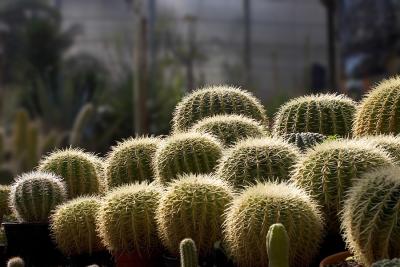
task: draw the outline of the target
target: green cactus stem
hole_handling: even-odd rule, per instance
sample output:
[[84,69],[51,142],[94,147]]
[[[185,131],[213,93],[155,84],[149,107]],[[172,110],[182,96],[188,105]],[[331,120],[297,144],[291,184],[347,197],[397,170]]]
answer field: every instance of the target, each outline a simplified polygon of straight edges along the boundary
[[268,258],[269,260],[268,267],[289,267],[289,238],[286,230],[284,226],[280,223],[276,223],[271,225],[267,234],[267,243],[266,243]]
[[193,240],[189,238],[186,238],[181,241],[180,246],[180,255],[181,267],[198,267],[198,259],[197,250],[195,244]]

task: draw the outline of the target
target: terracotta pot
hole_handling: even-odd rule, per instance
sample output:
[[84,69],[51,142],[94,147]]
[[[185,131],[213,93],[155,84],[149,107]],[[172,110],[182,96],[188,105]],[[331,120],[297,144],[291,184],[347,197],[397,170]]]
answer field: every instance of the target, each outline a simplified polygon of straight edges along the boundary
[[323,259],[320,263],[319,267],[326,267],[327,265],[334,264],[338,263],[353,255],[350,252],[346,251],[344,252],[342,252],[331,255]]

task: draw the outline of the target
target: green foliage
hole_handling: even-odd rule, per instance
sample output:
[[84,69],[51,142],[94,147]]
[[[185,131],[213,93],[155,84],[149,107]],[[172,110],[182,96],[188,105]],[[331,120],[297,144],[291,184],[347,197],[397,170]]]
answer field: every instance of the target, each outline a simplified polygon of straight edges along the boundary
[[23,259],[19,257],[12,257],[14,258],[10,258],[7,263],[7,267],[25,267],[25,263]]
[[192,130],[200,133],[205,132],[215,136],[222,142],[224,146],[228,147],[234,145],[238,141],[242,139],[251,138],[259,138],[267,135],[266,127],[263,126],[258,122],[252,119],[245,117],[242,115],[215,115],[217,116],[208,117],[197,122],[191,129]]
[[313,95],[300,97],[293,99],[281,106],[275,117],[273,128],[274,134],[279,136],[285,134],[304,132],[313,132],[325,135],[337,135],[345,137],[351,134],[352,123],[354,114],[356,109],[355,103],[350,99],[343,95],[325,94]]
[[167,138],[161,143],[156,152],[154,163],[157,182],[164,185],[169,182],[177,178],[178,175],[186,173],[193,173],[200,174],[211,173],[215,168],[219,159],[222,155],[222,146],[215,138],[208,134],[191,132],[189,133],[185,133],[177,134]]
[[289,241],[289,237],[285,228],[281,223],[277,223],[271,225],[268,231],[267,236],[267,243],[266,243],[268,259],[269,260],[268,267],[289,267],[289,248],[290,246]]
[[389,155],[372,144],[364,141],[348,140],[339,140],[337,141],[330,141],[316,146],[313,150],[309,150],[306,154],[298,163],[293,173],[292,180],[307,191],[321,206],[326,216],[328,229],[334,232],[338,232],[339,226],[338,213],[341,211],[346,192],[350,189],[354,181],[365,173],[382,166],[394,165]]
[[107,183],[108,188],[114,187],[135,182],[148,181],[150,182],[154,180],[154,172],[152,166],[152,162],[159,144],[162,140],[158,138],[150,137],[139,137],[135,138],[130,138],[119,143],[110,151],[107,157],[105,167]]
[[141,255],[149,256],[160,248],[160,241],[157,234],[157,230],[155,218],[155,212],[159,202],[162,193],[162,189],[156,186],[143,182],[118,187],[108,192],[103,201],[99,210],[97,220],[97,226],[100,237],[107,248],[114,253],[125,253],[134,251]]
[[384,167],[366,174],[351,188],[346,199],[342,215],[342,227],[343,233],[347,246],[354,255],[359,263],[365,266],[371,266],[371,264],[379,260],[400,257],[400,245],[399,241],[400,231],[400,227],[398,220],[400,213],[400,168],[396,166],[390,168]]
[[376,145],[390,154],[390,155],[394,160],[397,165],[399,165],[400,163],[400,136],[386,135],[378,135],[374,136],[366,136],[362,138],[361,139],[372,143]]
[[179,253],[179,244],[182,239],[187,238],[191,238],[197,246],[198,252],[200,256],[208,256],[213,249],[214,243],[222,239],[222,232],[223,214],[228,204],[233,200],[233,194],[231,188],[223,181],[215,177],[207,175],[196,175],[192,174],[183,176],[179,179],[172,182],[164,193],[157,209],[156,216],[159,233],[165,247],[172,253],[176,255]]
[[318,144],[323,142],[326,138],[327,137],[323,135],[318,133],[303,132],[301,133],[296,133],[286,134],[284,137],[288,142],[295,145],[303,152],[312,147],[313,147]]
[[386,259],[375,262],[371,267],[400,267],[400,260],[399,258],[395,258],[393,259]]
[[181,267],[198,267],[198,259],[197,250],[195,244],[193,240],[189,238],[184,238],[180,243],[180,257]]
[[9,204],[10,186],[4,185],[0,185],[0,221],[1,223],[5,215],[9,215],[11,212]]
[[31,173],[26,173],[19,176],[11,187],[10,194],[10,205],[14,213],[20,221],[27,222],[47,222],[50,214],[54,210],[56,206],[60,204],[66,200],[66,192],[65,185],[60,178],[50,173],[42,172],[29,172]]
[[43,158],[40,163],[38,169],[41,171],[46,171],[54,173],[63,178],[67,185],[68,197],[71,199],[79,196],[99,193],[101,186],[101,175],[99,172],[97,162],[93,161],[94,155],[82,151],[82,150],[70,148],[63,150],[58,150]]
[[59,249],[66,255],[91,254],[95,252],[104,250],[99,237],[97,235],[95,224],[96,215],[100,206],[100,199],[93,197],[79,197],[58,206],[52,215],[50,221],[51,233]]
[[204,88],[193,92],[181,100],[176,107],[173,119],[173,128],[174,132],[180,132],[185,131],[192,127],[195,123],[204,118],[221,114],[240,114],[258,121],[264,126],[268,126],[268,119],[265,111],[259,100],[252,96],[249,92],[232,87],[226,86],[214,86],[212,87]]
[[220,161],[217,172],[217,176],[229,182],[237,188],[242,188],[249,184],[252,184],[258,181],[262,181],[275,180],[284,181],[289,179],[290,171],[300,157],[300,153],[297,148],[281,139],[272,137],[264,137],[266,138],[250,139],[244,140],[238,143],[226,152]]
[[307,267],[318,252],[319,246],[323,236],[323,220],[318,210],[317,204],[302,190],[290,184],[266,182],[248,188],[240,195],[236,198],[226,212],[224,227],[225,239],[228,250],[238,266],[257,267],[268,266],[269,261],[267,251],[265,239],[271,225],[275,223],[281,223],[286,229],[290,241],[289,248],[289,258],[290,266],[303,267]]

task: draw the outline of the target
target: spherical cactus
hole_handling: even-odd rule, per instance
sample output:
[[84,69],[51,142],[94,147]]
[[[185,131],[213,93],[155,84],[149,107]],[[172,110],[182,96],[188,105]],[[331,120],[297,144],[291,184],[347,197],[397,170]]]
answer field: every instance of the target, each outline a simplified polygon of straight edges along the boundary
[[97,226],[99,234],[103,242],[109,250],[116,254],[128,253],[134,251],[143,256],[149,256],[156,252],[160,247],[161,243],[157,235],[157,230],[155,218],[155,212],[159,202],[162,192],[159,187],[150,185],[145,182],[116,187],[107,193],[99,210],[97,220]]
[[186,238],[181,241],[180,246],[180,253],[181,267],[197,267],[199,266],[198,261],[197,249],[193,240],[189,238]]
[[196,133],[184,133],[175,135],[168,138],[160,145],[156,152],[154,163],[156,174],[156,180],[161,184],[165,184],[175,179],[179,174],[190,173],[205,174],[214,171],[218,161],[222,155],[222,148],[220,143],[213,137],[207,134]]
[[396,134],[400,133],[400,116],[399,112],[400,104],[400,76],[399,76],[385,80],[380,83],[370,92],[364,97],[357,109],[353,127],[353,135],[358,136],[384,134]]
[[178,180],[171,183],[162,197],[156,213],[159,232],[162,240],[167,249],[174,254],[179,254],[179,244],[182,239],[187,238],[193,239],[197,247],[199,255],[204,257],[210,254],[213,249],[214,243],[222,239],[223,212],[234,196],[231,189],[224,181],[208,175],[184,175]]
[[198,121],[204,118],[222,114],[240,114],[258,121],[263,125],[268,126],[268,119],[265,111],[259,100],[252,96],[249,92],[232,87],[226,86],[214,86],[202,89],[201,89],[194,92],[185,97],[176,107],[173,117],[173,132],[181,132],[186,131],[194,125]]
[[162,141],[158,138],[148,137],[142,137],[138,138],[131,138],[124,141],[113,147],[111,152],[108,154],[106,164],[106,170],[107,184],[109,188],[131,183],[145,181],[152,181],[154,178],[154,173],[152,167],[152,161],[155,155],[158,145]]
[[286,229],[290,240],[289,249],[289,258],[290,266],[303,267],[308,267],[313,258],[317,253],[323,236],[323,220],[318,210],[317,204],[302,190],[292,185],[284,183],[266,182],[268,183],[260,183],[247,189],[233,201],[232,205],[226,210],[226,220],[224,224],[225,241],[233,259],[238,266],[255,267],[267,266],[269,262],[265,240],[270,227],[273,223],[281,223]]
[[20,221],[29,222],[47,222],[49,217],[49,216],[56,206],[64,202],[67,196],[65,185],[61,178],[50,173],[40,172],[32,172],[30,173],[26,173],[16,178],[16,180],[11,187],[10,194],[10,205],[13,211]]
[[366,174],[359,179],[348,193],[348,197],[345,202],[342,217],[342,224],[343,236],[347,244],[347,246],[354,255],[359,263],[366,267],[379,260],[400,257],[400,244],[399,240],[400,232],[400,226],[399,222],[400,214],[400,168],[396,166],[390,168],[384,167]]
[[399,258],[395,258],[393,259],[387,259],[381,260],[377,262],[373,263],[371,267],[400,267],[400,260]]
[[5,215],[9,215],[11,212],[9,203],[10,187],[11,186],[4,185],[0,185],[0,223]]
[[245,117],[241,115],[217,115],[212,117],[208,117],[197,122],[191,129],[192,131],[209,133],[215,136],[222,142],[224,146],[230,146],[234,144],[239,140],[248,138],[252,137],[254,138],[266,136],[267,132],[264,126],[263,126],[258,122],[252,119]]
[[326,138],[327,137],[323,135],[318,133],[305,132],[301,132],[303,133],[293,133],[285,135],[284,138],[286,140],[297,147],[303,152],[312,147],[313,147],[318,144],[323,142]]
[[331,141],[318,145],[307,153],[297,164],[292,176],[293,181],[308,192],[322,206],[327,218],[327,225],[330,231],[334,232],[338,232],[339,228],[338,213],[341,209],[346,192],[353,184],[354,180],[370,170],[387,165],[392,165],[393,163],[390,157],[387,153],[370,143],[364,141],[344,140]]
[[347,136],[351,133],[353,117],[356,109],[355,103],[350,99],[342,95],[322,94],[320,95],[315,95],[299,97],[292,100],[281,106],[275,118],[273,129],[274,134],[279,136],[285,134],[300,132],[313,132],[325,135],[332,135]]
[[12,257],[14,258],[10,258],[7,263],[7,267],[25,267],[25,263],[23,259],[19,257]]
[[395,163],[399,165],[400,163],[400,137],[398,136],[386,135],[379,135],[375,136],[366,136],[360,139],[373,143],[390,154],[390,156],[394,159]]
[[281,139],[268,137],[263,138],[243,140],[227,151],[220,161],[217,172],[217,176],[229,182],[237,188],[242,188],[247,185],[263,180],[288,180],[292,168],[300,157],[300,153],[297,148]]
[[78,149],[69,148],[69,149],[55,151],[41,161],[39,165],[39,170],[44,171],[51,172],[62,177],[67,186],[68,195],[71,199],[79,196],[99,193],[101,186],[100,180],[102,175],[97,172],[99,171],[97,162],[93,161],[93,155]]
[[266,243],[268,259],[269,260],[268,267],[289,267],[289,237],[285,228],[281,223],[277,223],[270,226],[266,239],[267,239]]
[[50,226],[52,235],[59,249],[66,255],[91,254],[95,252],[104,250],[96,231],[95,223],[96,215],[100,206],[100,199],[93,197],[78,197],[57,207],[54,213],[51,217],[51,222]]

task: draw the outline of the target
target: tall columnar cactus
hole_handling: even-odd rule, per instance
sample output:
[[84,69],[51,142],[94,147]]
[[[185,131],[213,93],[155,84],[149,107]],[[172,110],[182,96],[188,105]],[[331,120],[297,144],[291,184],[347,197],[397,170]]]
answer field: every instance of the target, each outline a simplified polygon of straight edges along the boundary
[[191,129],[192,131],[209,133],[215,136],[222,142],[224,146],[230,146],[234,144],[242,139],[253,137],[253,138],[262,137],[267,135],[267,131],[265,126],[262,126],[259,122],[241,115],[217,115],[212,117],[208,117],[196,123]]
[[336,135],[344,137],[350,135],[351,133],[353,117],[356,109],[355,103],[350,99],[342,95],[322,94],[320,95],[315,95],[299,97],[292,100],[281,106],[274,120],[273,131],[275,135],[280,135],[299,132],[313,132],[325,135]]
[[326,140],[326,136],[323,135],[318,133],[304,132],[300,132],[302,133],[296,133],[286,134],[284,137],[285,140],[299,148],[302,152],[306,151],[308,149],[313,147],[318,144],[324,142],[322,141]]
[[400,103],[400,76],[398,76],[393,78],[382,81],[371,91],[364,97],[357,109],[353,127],[353,135],[357,136],[384,134],[396,134],[400,133],[400,117],[399,113]]
[[400,244],[399,240],[400,232],[400,226],[399,222],[400,214],[400,167],[395,166],[390,168],[384,167],[366,174],[357,181],[350,191],[344,205],[342,216],[342,224],[343,236],[351,252],[353,252],[358,262],[367,267],[379,260],[400,257]]
[[340,211],[347,191],[352,186],[355,179],[367,172],[385,165],[392,165],[393,163],[389,155],[369,142],[349,140],[339,140],[326,142],[317,146],[306,154],[298,163],[293,173],[292,180],[307,191],[322,207],[327,219],[327,225],[332,232],[338,232],[339,228],[338,214]]
[[282,139],[267,137],[264,138],[243,140],[227,151],[220,161],[217,172],[217,176],[231,183],[237,188],[242,188],[247,185],[258,181],[273,180],[288,180],[291,170],[301,155],[297,148]]
[[289,247],[290,247],[288,234],[284,226],[280,223],[276,223],[271,225],[268,231],[266,240],[267,253],[269,261],[268,267],[289,267]]
[[371,267],[400,267],[400,260],[399,258],[395,258],[393,259],[387,259],[381,260],[377,262],[373,263]]
[[394,160],[397,165],[400,165],[400,136],[386,135],[379,135],[375,136],[366,136],[361,138],[361,140],[365,140],[372,143],[376,145],[390,154],[390,155]]
[[14,258],[10,258],[7,263],[7,267],[25,267],[25,263],[23,259],[19,257],[12,257]]
[[158,237],[155,216],[155,212],[160,200],[162,189],[154,185],[150,185],[146,182],[142,182],[115,188],[107,193],[98,212],[97,223],[98,232],[103,242],[107,248],[115,254],[130,252],[134,251],[143,256],[148,257],[159,250],[161,242]]
[[281,223],[286,229],[290,241],[289,248],[289,260],[290,266],[303,267],[307,267],[317,253],[323,234],[323,220],[319,212],[317,204],[310,198],[306,192],[290,184],[282,183],[266,182],[268,183],[260,183],[252,187],[247,188],[243,193],[236,198],[226,212],[226,220],[224,224],[225,241],[234,261],[240,266],[253,267],[257,267],[268,266],[269,261],[267,251],[265,239],[271,225],[275,223]]
[[188,173],[204,174],[214,171],[218,161],[222,155],[222,146],[215,138],[208,134],[204,134],[192,132],[193,133],[187,133],[177,134],[164,140],[157,150],[155,155],[154,166],[156,174],[156,180],[161,184],[165,184],[177,178],[178,175]]
[[162,197],[156,213],[159,232],[162,240],[167,249],[174,254],[179,254],[179,242],[185,238],[190,238],[195,242],[200,256],[207,256],[213,249],[214,243],[222,239],[222,232],[223,214],[226,208],[233,198],[233,194],[231,188],[224,182],[218,178],[207,175],[192,175],[184,175],[178,180],[171,183]]
[[268,126],[268,119],[265,111],[259,100],[252,96],[249,92],[232,87],[226,86],[214,86],[202,89],[201,89],[194,92],[185,97],[176,107],[173,118],[173,132],[181,132],[190,129],[197,121],[210,116],[222,114],[240,114],[258,121],[264,126]]
[[107,184],[109,188],[135,182],[148,181],[152,181],[155,177],[152,166],[152,161],[155,155],[158,146],[161,141],[159,138],[147,137],[139,137],[137,138],[131,138],[124,141],[113,147],[110,153],[108,154],[106,162],[106,174]]
[[72,129],[70,133],[69,140],[70,145],[74,147],[78,146],[81,144],[83,132],[85,127],[90,120],[93,116],[95,112],[95,108],[93,104],[89,103],[87,103],[82,107],[77,116],[74,122],[73,128]]
[[52,235],[59,249],[66,255],[92,254],[93,252],[104,250],[104,248],[97,234],[95,224],[96,216],[100,206],[100,199],[93,197],[78,197],[57,207],[54,213],[51,217],[50,224]]
[[186,238],[181,241],[180,246],[180,255],[181,267],[198,267],[198,259],[197,250],[195,244],[193,240],[189,238]]
[[27,139],[29,124],[29,114],[24,110],[20,110],[16,113],[15,117],[13,129],[13,135],[14,153],[19,156],[20,155],[24,152],[27,146]]
[[97,163],[93,161],[93,155],[78,149],[69,148],[69,149],[55,151],[40,161],[39,170],[51,172],[62,177],[66,184],[69,198],[74,198],[79,196],[98,193],[101,189],[100,180]]
[[9,203],[10,187],[11,186],[4,185],[0,185],[0,223],[1,223],[5,215],[9,215],[11,212]]
[[10,194],[10,205],[13,211],[20,221],[27,222],[47,222],[50,214],[54,210],[56,206],[62,203],[66,200],[66,188],[60,177],[54,175],[54,174],[43,172],[29,172],[31,173],[26,173],[19,176],[11,187]]

